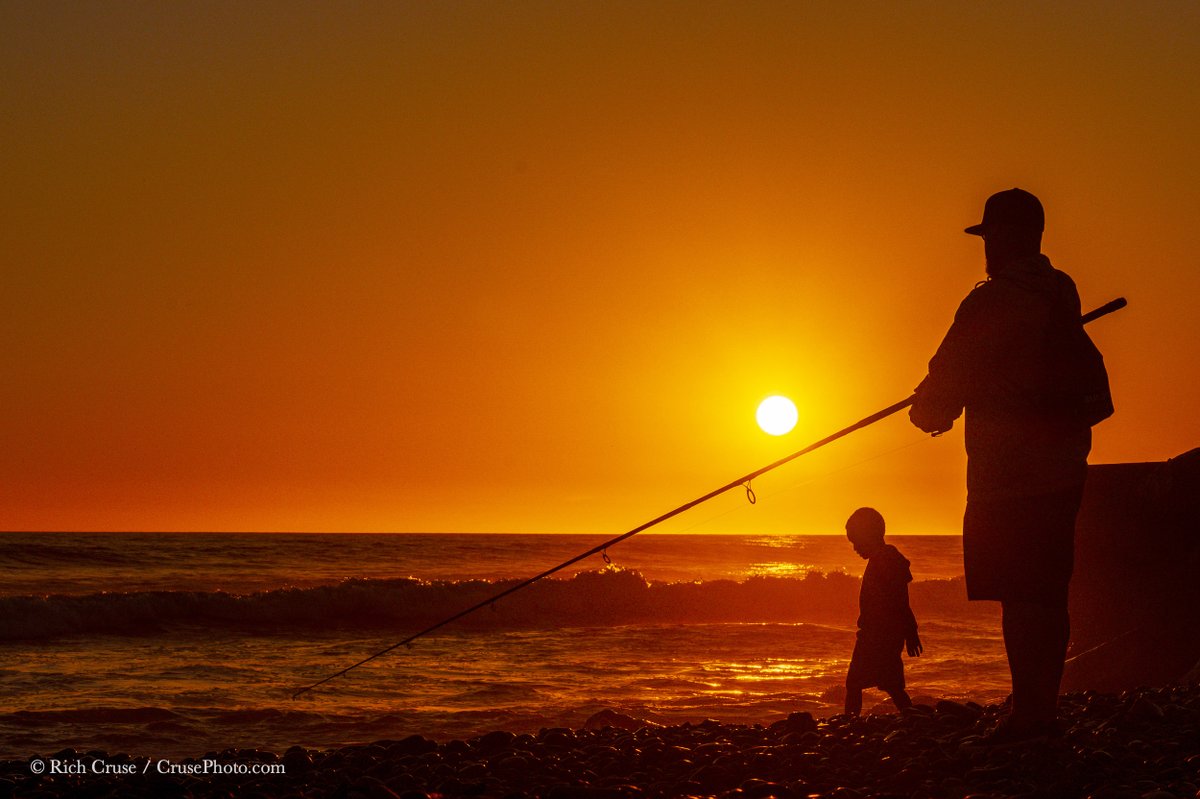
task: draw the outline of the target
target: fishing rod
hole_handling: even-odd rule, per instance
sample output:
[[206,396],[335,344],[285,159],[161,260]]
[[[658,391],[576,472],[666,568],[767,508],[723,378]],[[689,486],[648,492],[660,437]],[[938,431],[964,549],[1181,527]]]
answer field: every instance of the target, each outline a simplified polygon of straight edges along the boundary
[[[800,450],[730,482],[702,496],[657,517],[627,532],[606,541],[574,557],[504,590],[351,665],[316,682],[296,690],[292,695],[293,699],[353,670],[477,611],[494,604],[504,598],[595,554],[603,553],[607,562],[607,549],[711,499],[735,488],[744,487],[752,504],[757,500],[750,485],[754,479],[851,433],[875,423],[912,405],[916,398],[915,394],[868,416]],[[1085,324],[1127,306],[1126,298],[1120,297],[1082,316],[1080,321]]]

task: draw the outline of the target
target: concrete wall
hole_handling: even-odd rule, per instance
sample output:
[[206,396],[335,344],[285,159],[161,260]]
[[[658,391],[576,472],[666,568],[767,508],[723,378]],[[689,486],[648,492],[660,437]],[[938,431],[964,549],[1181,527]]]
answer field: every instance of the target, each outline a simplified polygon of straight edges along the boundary
[[1076,561],[1071,593],[1072,646],[1062,690],[1094,689],[1113,692],[1141,685],[1163,685],[1181,680],[1200,662],[1200,448],[1164,462],[1102,465],[1092,465],[1076,529]]

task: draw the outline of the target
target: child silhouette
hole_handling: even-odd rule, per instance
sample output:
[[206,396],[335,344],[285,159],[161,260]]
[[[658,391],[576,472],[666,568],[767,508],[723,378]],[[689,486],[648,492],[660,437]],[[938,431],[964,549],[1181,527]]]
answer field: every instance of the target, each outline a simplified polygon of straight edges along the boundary
[[903,709],[913,705],[906,689],[901,652],[906,649],[910,657],[919,656],[923,650],[917,631],[917,624],[909,603],[907,585],[912,579],[908,561],[895,547],[884,542],[885,522],[879,511],[864,507],[855,511],[846,522],[847,536],[857,554],[868,561],[862,580],[857,638],[846,680],[845,713],[855,715],[861,713],[863,688],[877,687],[889,694],[897,708]]

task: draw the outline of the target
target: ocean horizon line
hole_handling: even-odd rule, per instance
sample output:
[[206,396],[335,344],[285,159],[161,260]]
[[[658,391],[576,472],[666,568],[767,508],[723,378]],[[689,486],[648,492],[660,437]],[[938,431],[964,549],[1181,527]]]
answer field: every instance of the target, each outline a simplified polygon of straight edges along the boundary
[[[613,532],[550,532],[496,531],[391,531],[347,530],[96,530],[0,530],[0,535],[267,535],[473,535],[500,536],[563,536],[614,537]],[[748,532],[646,531],[638,536],[693,536],[716,537],[743,536],[774,537],[844,537],[844,532],[813,533],[809,532]],[[887,532],[888,537],[944,537],[961,536],[961,531],[951,532]]]

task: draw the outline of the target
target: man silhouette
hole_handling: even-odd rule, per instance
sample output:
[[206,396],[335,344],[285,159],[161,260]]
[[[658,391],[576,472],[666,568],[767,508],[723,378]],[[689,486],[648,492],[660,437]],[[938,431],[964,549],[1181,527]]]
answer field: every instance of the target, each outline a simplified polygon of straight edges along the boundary
[[929,365],[929,373],[918,388],[909,417],[919,429],[936,434],[948,430],[964,410],[968,497],[963,526],[964,568],[969,599],[1001,601],[1003,634],[1012,680],[1012,712],[983,741],[989,745],[1010,745],[1055,735],[1057,698],[1070,632],[1066,595],[1073,567],[1074,522],[1081,500],[1091,442],[1089,422],[1054,410],[1042,399],[1056,377],[1051,342],[1063,319],[1079,320],[1080,301],[1073,281],[1040,253],[1044,214],[1040,201],[1030,193],[1015,188],[992,195],[986,202],[982,222],[964,231],[983,238],[987,277],[961,303],[952,325]]

